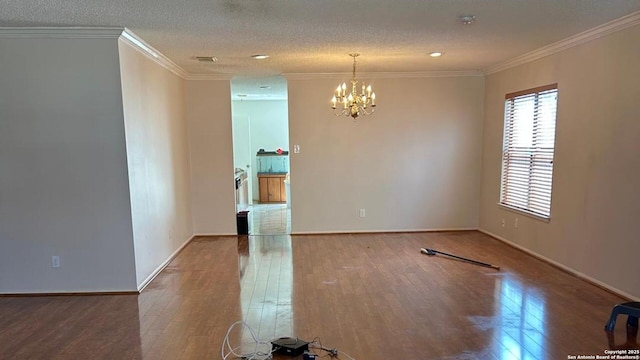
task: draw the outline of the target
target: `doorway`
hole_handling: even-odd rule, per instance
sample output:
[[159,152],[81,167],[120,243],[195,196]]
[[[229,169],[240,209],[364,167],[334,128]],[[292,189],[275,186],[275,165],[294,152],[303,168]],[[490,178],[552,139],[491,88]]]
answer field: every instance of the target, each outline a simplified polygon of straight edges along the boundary
[[289,150],[289,134],[287,88],[286,79],[281,76],[272,76],[268,77],[234,77],[231,81],[233,148],[235,173],[244,172],[247,178],[248,194],[248,205],[247,203],[249,230],[250,235],[279,235],[291,233],[291,214]]

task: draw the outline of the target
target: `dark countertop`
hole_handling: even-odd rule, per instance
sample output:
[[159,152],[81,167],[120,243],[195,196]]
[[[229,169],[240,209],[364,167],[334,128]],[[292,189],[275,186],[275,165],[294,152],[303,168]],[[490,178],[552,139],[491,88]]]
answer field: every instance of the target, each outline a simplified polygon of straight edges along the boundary
[[274,151],[270,151],[266,152],[259,152],[255,155],[258,156],[288,156],[289,152],[284,150],[282,154],[279,154]]

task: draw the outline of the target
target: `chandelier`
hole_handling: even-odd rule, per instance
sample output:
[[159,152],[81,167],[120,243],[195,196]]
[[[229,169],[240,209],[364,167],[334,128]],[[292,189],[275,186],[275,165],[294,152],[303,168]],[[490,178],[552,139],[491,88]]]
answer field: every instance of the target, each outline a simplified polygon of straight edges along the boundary
[[364,81],[362,84],[361,93],[358,95],[356,86],[358,82],[356,79],[356,58],[360,55],[356,53],[353,53],[349,56],[353,57],[353,69],[351,82],[352,86],[351,92],[347,95],[346,90],[346,82],[338,86],[331,100],[332,107],[335,111],[335,116],[350,116],[355,119],[361,115],[368,115],[374,112],[376,95],[372,90],[371,85],[365,87]]

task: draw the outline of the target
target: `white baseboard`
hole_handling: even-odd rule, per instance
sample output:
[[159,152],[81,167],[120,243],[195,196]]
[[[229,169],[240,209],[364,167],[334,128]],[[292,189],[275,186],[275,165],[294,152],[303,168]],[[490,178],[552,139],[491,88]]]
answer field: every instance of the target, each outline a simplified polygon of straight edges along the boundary
[[161,273],[167,265],[197,236],[193,235],[188,239],[173,253],[157,268],[140,284],[138,286],[138,292],[142,292],[147,285],[157,276]]
[[135,290],[84,290],[80,291],[54,291],[50,292],[42,291],[11,292],[0,292],[0,297],[31,297],[54,296],[80,296],[103,295],[137,295],[140,293]]
[[483,229],[479,229],[477,230],[504,243],[520,250],[532,256],[559,268],[575,276],[611,292],[625,298],[635,301],[640,301],[640,298],[634,296],[585,274],[565,265],[544,256],[529,249]]
[[234,233],[200,233],[196,234],[192,237],[198,237],[202,236],[203,237],[208,236],[217,237],[236,236],[238,236],[238,234]]
[[465,231],[477,231],[477,228],[439,228],[437,229],[413,229],[391,230],[353,230],[331,231],[316,231],[296,232],[292,232],[291,235],[311,235],[334,234],[356,234],[379,233],[397,233],[432,232],[442,232]]

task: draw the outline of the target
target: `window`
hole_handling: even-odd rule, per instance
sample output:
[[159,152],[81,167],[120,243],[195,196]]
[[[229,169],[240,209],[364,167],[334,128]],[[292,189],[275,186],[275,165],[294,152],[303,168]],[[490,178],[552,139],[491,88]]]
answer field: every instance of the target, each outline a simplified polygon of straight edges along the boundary
[[505,111],[500,204],[510,208],[522,211],[546,219],[550,219],[551,196],[557,101],[557,84],[545,86],[506,95]]

